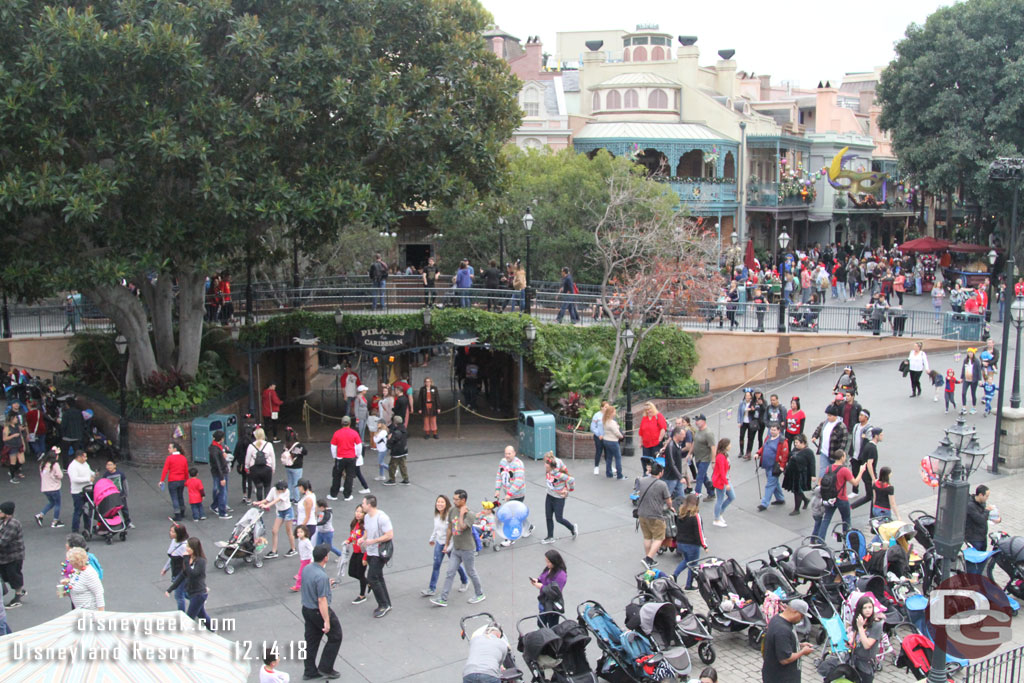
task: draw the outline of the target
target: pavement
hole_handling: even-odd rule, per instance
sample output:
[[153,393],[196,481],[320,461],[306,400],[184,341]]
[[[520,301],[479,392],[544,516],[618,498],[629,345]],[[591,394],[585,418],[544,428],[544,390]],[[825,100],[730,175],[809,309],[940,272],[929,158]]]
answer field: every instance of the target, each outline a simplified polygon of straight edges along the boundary
[[[441,424],[441,440],[425,440],[414,423],[410,441],[410,486],[382,487],[370,481],[382,509],[391,515],[396,529],[396,556],[385,574],[395,609],[383,619],[373,619],[374,600],[351,606],[356,590],[350,578],[335,589],[332,604],[342,623],[344,640],[336,666],[345,682],[459,682],[468,647],[459,637],[459,617],[482,611],[491,612],[515,639],[515,622],[537,612],[536,593],[527,580],[543,569],[543,552],[555,547],[568,563],[567,613],[584,600],[598,600],[621,623],[625,606],[635,594],[634,575],[641,570],[642,541],[634,529],[629,493],[640,466],[637,458],[624,460],[625,482],[592,475],[593,462],[582,453],[566,462],[578,481],[564,513],[582,531],[576,541],[560,526],[553,546],[543,546],[543,463],[527,460],[527,501],[539,530],[507,551],[481,551],[477,564],[487,598],[481,605],[466,605],[467,594],[453,592],[447,609],[435,607],[419,594],[430,576],[431,548],[427,545],[435,496],[465,487],[474,508],[493,495],[494,476],[503,446],[514,441],[510,425],[478,419],[462,423],[461,438],[455,439],[453,425]],[[918,461],[937,446],[945,428],[955,422],[930,395],[909,399],[909,382],[898,375],[896,360],[855,364],[863,404],[872,411],[874,424],[885,429],[880,462],[893,468],[896,498],[904,514],[914,509],[934,510],[935,492],[920,480]],[[159,573],[166,559],[169,500],[158,488],[159,469],[127,467],[134,529],[125,542],[91,544],[104,568],[107,608],[120,611],[164,611],[173,609],[173,600],[162,595],[170,581]],[[303,635],[299,596],[289,591],[298,558],[268,559],[261,569],[240,563],[234,575],[210,569],[208,610],[213,617],[238,620],[220,634],[251,647],[254,658],[264,642],[275,642],[287,653]],[[702,506],[711,554],[745,561],[762,555],[774,544],[795,544],[812,529],[810,516],[790,517],[788,506],[757,513],[758,482],[751,464],[734,460],[733,480],[738,498],[726,514],[728,528],[712,528],[710,504]],[[53,594],[63,552],[66,529],[37,528],[31,517],[44,503],[33,467],[21,485],[0,484],[0,500],[14,500],[25,531],[27,596],[22,607],[8,611],[8,623],[17,632],[64,613],[67,604]],[[810,431],[821,417],[839,370],[831,367],[765,387],[786,402],[793,395],[802,396]],[[716,633],[717,669],[722,683],[760,681],[760,653],[748,647],[744,635]],[[972,485],[989,481],[1007,531],[1024,535],[1024,500],[1017,497],[1024,475],[998,477],[982,468],[971,476]],[[325,494],[329,484],[329,449],[322,440],[331,428],[318,427],[304,470],[318,495]],[[738,438],[734,411],[740,397],[732,392],[701,407],[716,435]],[[186,525],[209,548],[229,535],[233,523],[214,518]],[[983,446],[990,449],[995,418],[968,414]],[[339,537],[356,501],[333,501]],[[238,514],[243,511],[237,477],[229,482],[229,499]],[[890,664],[875,680],[884,682],[911,679]],[[954,367],[953,353],[931,357],[934,368]],[[280,668],[300,680],[301,663],[289,659]],[[1024,644],[1024,628],[1017,618],[1013,644]],[[854,524],[866,526],[866,507],[854,514]],[[804,659],[805,680],[815,680],[810,659]],[[676,562],[666,554],[658,565],[669,572]],[[257,681],[258,664],[254,659],[250,681]],[[591,664],[597,662],[598,650],[591,644]],[[65,510],[71,510],[70,496],[64,493]],[[368,479],[374,475],[372,466],[363,466]],[[278,551],[288,548],[282,537]]]

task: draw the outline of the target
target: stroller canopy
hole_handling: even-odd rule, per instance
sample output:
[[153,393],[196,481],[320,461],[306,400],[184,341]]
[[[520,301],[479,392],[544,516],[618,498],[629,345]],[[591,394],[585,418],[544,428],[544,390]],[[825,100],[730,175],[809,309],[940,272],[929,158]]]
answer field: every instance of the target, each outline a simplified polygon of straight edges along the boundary
[[523,655],[527,662],[536,662],[541,655],[557,659],[559,650],[561,646],[561,639],[552,629],[544,627],[523,635],[520,644]]
[[676,582],[667,577],[659,577],[650,582],[650,591],[653,597],[659,602],[666,602],[671,603],[681,610],[686,611],[692,610],[692,605],[682,589]]
[[649,635],[657,631],[663,633],[670,633],[675,629],[678,613],[677,607],[670,603],[647,603],[640,607],[640,627],[643,632]]
[[586,630],[578,622],[570,620],[560,621],[552,630],[561,640],[561,652],[569,652],[577,648],[585,648],[591,639]]
[[803,578],[810,579],[820,579],[830,574],[829,551],[817,546],[809,545],[796,548],[791,563],[793,573]]
[[99,512],[103,517],[108,518],[114,517],[124,504],[119,491],[114,483],[110,479],[102,478],[97,480],[93,486],[92,493],[93,502]]
[[1018,536],[1004,536],[997,541],[996,548],[1005,556],[1010,559],[1015,563],[1024,562],[1024,537]]

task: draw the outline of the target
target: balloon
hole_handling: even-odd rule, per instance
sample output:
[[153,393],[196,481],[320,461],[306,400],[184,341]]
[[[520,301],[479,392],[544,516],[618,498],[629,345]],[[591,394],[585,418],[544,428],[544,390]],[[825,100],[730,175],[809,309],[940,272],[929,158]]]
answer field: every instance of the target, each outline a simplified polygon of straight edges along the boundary
[[523,523],[529,515],[529,509],[525,504],[519,501],[510,501],[500,506],[495,516],[501,525],[502,535],[506,538],[513,541],[518,539],[522,534],[523,528]]

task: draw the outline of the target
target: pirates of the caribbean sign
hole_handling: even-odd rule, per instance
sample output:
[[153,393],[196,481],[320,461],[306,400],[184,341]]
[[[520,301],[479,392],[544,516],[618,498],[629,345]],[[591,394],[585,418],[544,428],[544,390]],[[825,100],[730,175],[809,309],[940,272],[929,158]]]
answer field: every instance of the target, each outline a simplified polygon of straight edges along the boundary
[[388,331],[390,330],[370,329],[363,329],[356,332],[356,344],[369,352],[387,353],[411,346],[413,341],[413,332],[406,330]]

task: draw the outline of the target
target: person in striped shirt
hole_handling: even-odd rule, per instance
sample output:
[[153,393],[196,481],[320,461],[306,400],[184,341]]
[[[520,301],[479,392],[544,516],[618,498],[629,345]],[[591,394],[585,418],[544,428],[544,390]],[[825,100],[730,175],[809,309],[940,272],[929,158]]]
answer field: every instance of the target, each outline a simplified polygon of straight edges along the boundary
[[[500,462],[495,481],[495,499],[500,503],[506,503],[512,501],[524,502],[525,496],[525,470],[522,460],[518,458],[514,446],[509,445],[504,448],[504,457]],[[524,519],[524,531],[521,538],[529,537],[535,528],[532,524],[526,525]],[[507,547],[513,545],[514,541],[506,539],[501,542],[501,547]]]

